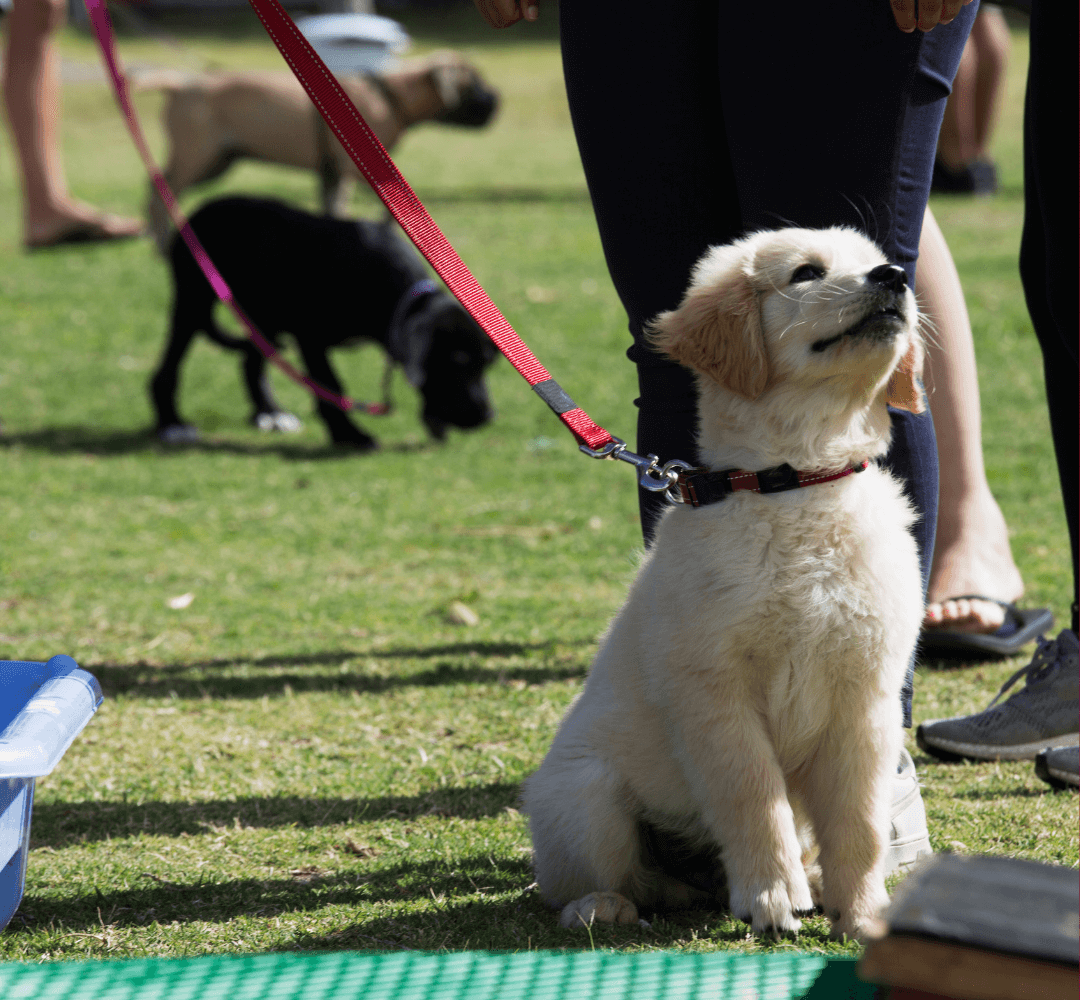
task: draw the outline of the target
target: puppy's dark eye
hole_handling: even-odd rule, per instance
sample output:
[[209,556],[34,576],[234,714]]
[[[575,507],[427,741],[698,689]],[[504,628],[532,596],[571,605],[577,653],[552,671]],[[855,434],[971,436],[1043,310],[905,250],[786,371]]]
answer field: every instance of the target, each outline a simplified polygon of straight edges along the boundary
[[791,277],[790,282],[791,284],[815,280],[822,278],[825,272],[821,267],[809,264],[804,264],[795,270]]

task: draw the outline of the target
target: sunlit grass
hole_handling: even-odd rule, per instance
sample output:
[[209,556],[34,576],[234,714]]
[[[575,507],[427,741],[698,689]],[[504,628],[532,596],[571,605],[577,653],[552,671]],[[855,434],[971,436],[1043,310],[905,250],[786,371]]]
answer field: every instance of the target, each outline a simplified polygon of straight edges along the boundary
[[[0,957],[27,960],[311,948],[475,948],[590,947],[585,937],[562,932],[531,886],[526,825],[516,808],[520,780],[538,763],[634,570],[641,540],[629,471],[583,459],[559,424],[504,362],[490,375],[497,421],[439,447],[427,442],[412,393],[399,379],[393,416],[365,422],[385,448],[361,458],[331,450],[301,391],[276,379],[282,400],[307,420],[302,435],[269,439],[248,428],[235,360],[199,343],[183,373],[182,408],[205,431],[202,445],[170,452],[154,443],[145,385],[163,341],[169,295],[166,269],[147,241],[26,256],[20,250],[17,189],[8,148],[0,156],[0,415],[1,419],[0,656],[41,659],[65,651],[100,678],[108,700],[37,793],[26,898],[0,942]],[[614,434],[633,437],[635,374],[623,356],[626,324],[607,277],[562,95],[557,49],[551,36],[487,35],[459,18],[439,30],[471,54],[505,95],[498,122],[482,133],[428,126],[405,138],[399,164],[496,302],[569,392]],[[1034,343],[1015,267],[1021,217],[1018,129],[1024,53],[1020,35],[999,148],[1005,192],[990,201],[935,201],[968,291],[980,358],[988,470],[1011,527],[1030,602],[1066,614],[1070,566]],[[935,847],[990,852],[1076,865],[1076,796],[1051,794],[1026,764],[941,766],[918,756]],[[65,149],[74,191],[118,211],[140,212],[146,186],[116,110],[100,82],[66,86]],[[597,947],[856,950],[828,942],[824,920],[812,919],[796,944],[752,940],[726,913],[699,913],[654,922],[652,928],[593,929]],[[1018,662],[919,674],[915,719],[980,709]],[[184,200],[189,207],[218,191],[265,191],[314,207],[315,178],[279,168],[247,164]],[[227,39],[173,27],[198,59],[230,66],[277,66],[279,57],[260,34],[237,27]],[[374,350],[339,355],[345,382],[356,397],[376,396],[382,369]],[[156,44],[126,36],[120,45],[130,62],[184,63]],[[140,94],[139,105],[158,150],[157,95]],[[459,600],[478,613],[479,625],[456,625],[447,612]],[[436,27],[410,23],[420,49],[439,45]],[[92,62],[88,41],[67,34],[67,57]],[[359,194],[356,211],[376,215],[371,195]],[[166,602],[193,593],[184,609]]]

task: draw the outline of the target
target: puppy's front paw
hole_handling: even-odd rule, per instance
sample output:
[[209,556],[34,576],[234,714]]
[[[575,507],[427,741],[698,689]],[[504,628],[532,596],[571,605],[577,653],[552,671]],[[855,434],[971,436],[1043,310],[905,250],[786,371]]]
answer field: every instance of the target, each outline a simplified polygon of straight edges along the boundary
[[830,936],[835,939],[840,939],[845,936],[862,943],[884,935],[886,929],[880,915],[889,902],[889,898],[883,884],[880,888],[867,892],[862,902],[842,908],[831,906],[826,902],[825,910],[831,924]]
[[776,936],[797,934],[802,925],[797,915],[808,915],[813,912],[814,904],[809,885],[802,870],[788,879],[762,880],[732,887],[730,896],[732,913],[737,917],[750,924],[754,934],[768,934]]
[[575,928],[582,929],[594,923],[606,923],[631,924],[638,923],[638,912],[634,903],[620,894],[612,891],[604,891],[589,894],[585,897],[568,903],[563,909],[560,916],[560,925],[565,928]]
[[854,914],[846,914],[837,919],[831,919],[830,937],[836,940],[841,940],[845,936],[862,944],[874,939],[881,937],[886,933],[887,927],[883,920],[877,915],[858,916]]

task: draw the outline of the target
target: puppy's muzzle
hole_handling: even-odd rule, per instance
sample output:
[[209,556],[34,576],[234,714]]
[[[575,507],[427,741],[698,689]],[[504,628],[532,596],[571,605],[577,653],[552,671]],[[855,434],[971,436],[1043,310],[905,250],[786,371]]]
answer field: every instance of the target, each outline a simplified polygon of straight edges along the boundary
[[867,274],[867,280],[872,284],[889,290],[901,295],[907,288],[907,276],[903,268],[892,264],[884,264],[876,267]]
[[906,326],[905,306],[908,286],[906,271],[897,265],[885,264],[874,268],[865,276],[870,287],[868,297],[868,311],[850,327],[834,336],[816,341],[811,346],[812,351],[819,353],[846,339],[861,337],[878,340],[890,340]]

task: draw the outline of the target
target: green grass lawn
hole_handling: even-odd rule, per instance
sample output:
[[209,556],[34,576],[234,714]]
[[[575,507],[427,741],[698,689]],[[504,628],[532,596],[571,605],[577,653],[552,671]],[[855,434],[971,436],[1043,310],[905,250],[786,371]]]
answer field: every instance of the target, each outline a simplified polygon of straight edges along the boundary
[[[53,774],[38,784],[25,901],[0,941],[0,958],[30,960],[323,948],[590,948],[589,938],[560,930],[532,887],[526,823],[516,810],[519,783],[538,763],[632,575],[641,543],[630,469],[585,461],[561,426],[504,361],[489,377],[499,417],[485,429],[429,444],[411,390],[398,379],[394,415],[365,421],[384,449],[362,458],[332,450],[314,418],[297,437],[266,437],[249,428],[235,360],[200,342],[185,370],[181,405],[205,433],[202,445],[166,451],[154,441],[145,384],[164,339],[169,292],[166,269],[147,241],[26,255],[21,250],[18,189],[5,133],[0,158],[0,496],[0,657],[37,660],[68,652],[101,680],[108,700]],[[490,34],[468,10],[448,21],[410,19],[418,51],[448,43],[466,50],[504,93],[499,120],[485,132],[420,127],[398,147],[399,165],[494,300],[572,396],[615,435],[633,437],[635,381],[622,313],[607,276],[567,116],[552,25]],[[1019,124],[1027,39],[1018,32],[997,151],[1005,188],[991,201],[935,200],[967,289],[979,354],[989,476],[1011,526],[1029,601],[1067,619],[1070,560],[1044,406],[1040,360],[1015,269],[1022,212]],[[1050,793],[1026,764],[939,765],[917,753],[935,848],[1021,856],[1077,866],[1077,796]],[[64,149],[74,192],[117,211],[140,212],[146,192],[140,166],[103,83],[65,86]],[[824,918],[811,919],[797,942],[757,941],[725,913],[693,913],[640,928],[594,929],[597,948],[858,951],[829,941]],[[127,35],[120,45],[130,64],[277,66],[281,59],[251,19],[233,19],[217,34],[176,25],[185,54]],[[1019,661],[919,672],[915,720],[982,708]],[[314,176],[248,164],[184,199],[187,208],[220,191],[270,192],[315,207]],[[377,395],[382,363],[372,349],[338,355],[348,389],[359,398]],[[160,153],[157,94],[138,95],[148,133]],[[69,61],[93,63],[91,43],[69,31],[62,42]],[[301,391],[275,376],[284,404],[306,417],[311,407]],[[479,614],[476,626],[456,625],[447,612],[459,600]],[[356,212],[378,214],[371,195],[359,193]],[[190,606],[173,611],[166,601],[190,592]]]

